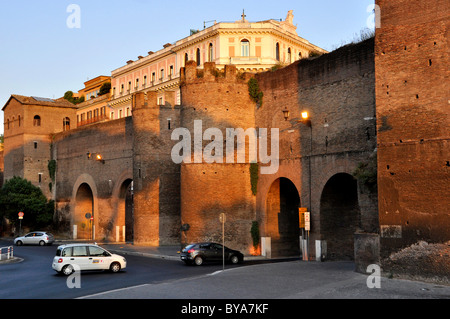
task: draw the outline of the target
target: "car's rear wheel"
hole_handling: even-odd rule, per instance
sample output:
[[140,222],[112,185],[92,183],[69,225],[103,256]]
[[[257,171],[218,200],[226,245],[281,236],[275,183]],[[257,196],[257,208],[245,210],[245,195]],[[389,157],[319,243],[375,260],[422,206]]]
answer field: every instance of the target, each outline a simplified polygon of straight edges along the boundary
[[198,257],[195,257],[194,261],[195,265],[199,266],[203,264],[203,258],[200,256],[196,256]]
[[70,265],[66,265],[62,268],[61,272],[62,274],[67,276],[71,275],[74,271],[74,270],[73,266],[69,264]]
[[110,266],[110,271],[114,273],[116,273],[120,271],[121,269],[120,263],[116,262],[113,262]]
[[23,244],[23,242],[19,240],[16,242],[17,247],[18,246],[24,245]]
[[45,244],[45,243],[42,239],[39,243],[40,246],[44,246]]
[[233,255],[232,257],[231,255],[230,261],[232,264],[236,264],[239,263],[239,257],[235,255]]

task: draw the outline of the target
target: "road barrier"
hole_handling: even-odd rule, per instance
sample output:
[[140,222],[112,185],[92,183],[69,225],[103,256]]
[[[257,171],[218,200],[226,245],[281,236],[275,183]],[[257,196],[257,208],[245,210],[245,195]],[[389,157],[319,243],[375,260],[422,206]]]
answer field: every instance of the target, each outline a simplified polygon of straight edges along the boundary
[[[0,260],[4,260],[5,258],[3,257],[5,254],[6,258],[6,260],[12,259],[13,257],[13,246],[8,246],[4,247],[0,247]],[[6,253],[3,252],[5,251]]]

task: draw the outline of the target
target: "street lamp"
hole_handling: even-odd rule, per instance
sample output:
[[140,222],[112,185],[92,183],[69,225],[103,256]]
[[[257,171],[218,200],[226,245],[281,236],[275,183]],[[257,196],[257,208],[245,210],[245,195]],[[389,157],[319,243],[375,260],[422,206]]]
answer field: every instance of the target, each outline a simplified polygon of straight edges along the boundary
[[[301,112],[301,120],[298,120],[299,123],[303,123],[305,125],[310,128],[310,150],[308,158],[308,170],[309,174],[308,178],[309,188],[309,210],[312,215],[312,206],[311,208],[312,202],[311,196],[312,192],[312,188],[311,167],[312,145],[313,141],[312,134],[312,125],[310,116],[308,110],[307,112],[306,110]],[[306,255],[306,260],[310,259],[308,258],[309,252],[308,254],[309,246],[309,230],[307,233]]]
[[311,127],[311,122],[310,117],[308,111],[303,111],[301,114],[302,120],[298,122],[300,122],[303,123],[309,127]]
[[284,116],[285,121],[287,121],[288,117],[289,119],[290,111],[285,107],[286,108],[282,111]]

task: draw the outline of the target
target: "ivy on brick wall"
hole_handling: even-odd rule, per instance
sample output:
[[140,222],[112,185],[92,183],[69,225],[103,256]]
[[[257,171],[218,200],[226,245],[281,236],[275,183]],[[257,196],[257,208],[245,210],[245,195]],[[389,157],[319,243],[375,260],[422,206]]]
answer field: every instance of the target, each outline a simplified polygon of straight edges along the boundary
[[251,187],[253,195],[256,195],[257,191],[257,187],[258,177],[259,167],[258,163],[251,163],[250,166],[250,173]]
[[248,86],[249,94],[251,98],[257,105],[259,107],[262,105],[263,93],[260,89],[259,87],[258,80],[255,78],[251,78],[248,82]]
[[253,221],[252,223],[251,230],[251,234],[253,243],[253,247],[255,248],[255,251],[258,247],[260,240],[259,225],[257,221]]
[[53,159],[49,161],[48,164],[49,175],[52,181],[56,180],[55,179],[56,165],[56,160]]
[[357,167],[353,172],[353,176],[363,185],[364,185],[372,192],[376,192],[377,186],[377,160],[376,156],[373,156],[364,162],[360,162]]

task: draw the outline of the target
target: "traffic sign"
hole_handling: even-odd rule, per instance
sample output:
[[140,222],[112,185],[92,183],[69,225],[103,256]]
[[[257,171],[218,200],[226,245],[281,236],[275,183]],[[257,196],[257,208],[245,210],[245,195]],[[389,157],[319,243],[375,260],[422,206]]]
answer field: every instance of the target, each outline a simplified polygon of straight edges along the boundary
[[305,230],[309,231],[310,229],[310,212],[305,212],[304,215],[304,224],[305,222],[304,226]]
[[22,212],[20,212],[18,213],[19,219],[23,219],[24,213]]
[[300,207],[298,208],[299,214],[299,228],[305,228],[304,218],[304,214],[307,210],[307,208],[305,207]]

